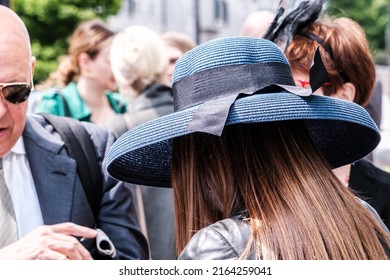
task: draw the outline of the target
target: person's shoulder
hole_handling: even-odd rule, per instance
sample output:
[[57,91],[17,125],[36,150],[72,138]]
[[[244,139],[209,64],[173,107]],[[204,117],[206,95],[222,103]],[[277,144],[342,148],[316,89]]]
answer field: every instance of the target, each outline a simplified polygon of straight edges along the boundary
[[370,205],[369,203],[362,199],[358,197],[356,197],[356,198],[364,208],[368,210],[375,219],[381,226],[381,227],[387,231],[389,231],[389,230],[382,219],[378,213],[375,209],[375,208]]
[[376,187],[383,187],[390,188],[390,173],[378,167],[371,162],[365,159],[362,159],[352,164],[351,169],[351,180],[358,181],[364,180],[368,180],[375,183]]
[[60,112],[60,106],[62,106],[63,98],[60,94],[60,90],[56,88],[49,88],[51,89],[40,90],[34,93],[34,98],[29,98],[29,102],[30,112],[35,113],[44,112],[53,114],[58,115],[60,115],[59,110]]
[[106,92],[106,95],[112,108],[117,114],[126,112],[128,103],[128,101],[124,96],[117,92],[108,92],[110,91]]
[[158,83],[154,83],[150,85],[142,92],[141,96],[147,96],[151,97],[160,96],[169,96],[172,101],[173,101],[172,90],[172,88],[164,84]]
[[93,143],[94,143],[97,152],[98,158],[102,160],[104,157],[107,151],[117,139],[117,137],[112,131],[107,128],[101,126],[90,122],[80,121],[79,121],[85,128],[89,134]]
[[48,98],[53,98],[57,96],[60,92],[61,90],[57,88],[49,88],[51,89],[42,90],[40,94],[45,97]]
[[82,121],[77,121],[82,125],[83,125],[88,132],[88,133],[94,137],[91,138],[102,138],[106,139],[109,137],[114,137],[112,133],[106,128],[96,124],[90,122]]
[[108,119],[104,126],[106,128],[110,131],[118,138],[122,135],[129,130],[129,128],[126,121],[124,116],[128,113],[123,113],[125,114],[116,114]]
[[53,101],[58,101],[58,99],[62,99],[62,96],[60,96],[61,92],[61,89],[53,87],[54,88],[51,88],[39,90],[35,94],[40,97],[39,98],[38,101],[45,102],[55,100]]
[[250,233],[250,226],[244,216],[240,215],[237,215],[221,220],[211,225],[210,224],[210,228],[219,232],[223,235],[227,235],[229,236],[233,233],[235,233],[241,235],[246,235],[246,233]]
[[[74,130],[82,127],[86,130],[90,137],[93,142],[98,143],[103,142],[107,142],[111,138],[115,139],[110,141],[116,140],[114,135],[107,129],[96,124],[90,122],[80,121],[76,119],[68,117],[62,116],[51,116],[56,118],[56,122],[64,125],[68,125],[72,126]],[[39,123],[45,130],[52,131],[57,129],[43,116],[39,113],[34,114],[28,114],[29,122]]]
[[107,91],[106,94],[108,97],[113,99],[116,100],[125,102],[126,99],[125,99],[123,95],[122,95],[118,92]]
[[179,256],[179,259],[237,259],[244,251],[247,245],[251,231],[250,225],[246,220],[239,216],[234,216],[234,217],[222,220],[201,229],[195,234]]

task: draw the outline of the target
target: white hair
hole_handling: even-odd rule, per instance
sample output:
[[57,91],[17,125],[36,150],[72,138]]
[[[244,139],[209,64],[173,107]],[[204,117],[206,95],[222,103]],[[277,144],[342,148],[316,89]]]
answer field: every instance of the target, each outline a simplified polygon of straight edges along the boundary
[[111,46],[110,57],[112,69],[120,90],[125,90],[133,87],[134,84],[141,85],[145,87],[154,82],[163,82],[168,62],[160,36],[152,30],[146,27],[137,25],[127,27],[115,35]]

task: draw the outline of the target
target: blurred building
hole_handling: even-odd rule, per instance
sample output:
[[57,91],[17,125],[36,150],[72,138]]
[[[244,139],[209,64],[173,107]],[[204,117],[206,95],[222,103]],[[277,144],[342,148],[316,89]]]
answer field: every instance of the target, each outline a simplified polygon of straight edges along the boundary
[[377,74],[379,79],[382,83],[383,90],[382,95],[382,119],[380,129],[381,127],[381,134],[382,138],[380,143],[374,151],[374,162],[377,166],[390,172],[390,66],[385,66],[377,65]]
[[261,9],[265,9],[276,10],[280,0],[179,0],[123,0],[121,9],[117,15],[109,18],[108,23],[111,28],[116,31],[130,25],[144,25],[160,33],[167,31],[175,31],[185,33],[192,37],[198,44],[214,38],[228,36],[234,36],[239,34],[241,24],[243,23],[244,19],[250,12]]

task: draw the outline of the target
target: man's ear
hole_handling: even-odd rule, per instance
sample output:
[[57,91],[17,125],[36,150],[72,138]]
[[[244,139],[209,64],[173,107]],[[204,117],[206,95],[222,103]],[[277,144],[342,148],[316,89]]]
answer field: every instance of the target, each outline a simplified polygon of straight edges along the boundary
[[31,59],[31,66],[32,76],[34,73],[35,66],[36,64],[36,57],[32,56]]
[[30,80],[32,87],[33,90],[34,88],[34,73],[36,62],[36,58],[33,56],[32,56],[30,61],[31,65],[31,82]]
[[335,97],[353,102],[353,101],[355,97],[356,89],[353,83],[347,82],[348,83],[344,83],[344,85],[335,93],[334,97]]

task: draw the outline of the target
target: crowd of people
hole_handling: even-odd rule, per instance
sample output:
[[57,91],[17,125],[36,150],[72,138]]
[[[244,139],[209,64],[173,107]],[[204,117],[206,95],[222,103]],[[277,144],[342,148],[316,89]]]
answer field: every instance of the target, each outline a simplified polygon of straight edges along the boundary
[[[0,25],[9,27],[0,31],[0,207],[0,259],[163,259],[167,260],[206,259],[374,260],[390,258],[390,173],[379,168],[372,162],[372,153],[380,141],[380,108],[373,103],[380,94],[380,82],[376,77],[375,66],[364,31],[357,22],[349,18],[318,17],[321,9],[307,11],[311,20],[292,28],[279,22],[291,18],[278,11],[258,11],[248,16],[237,36],[213,39],[198,45],[187,35],[176,32],[158,33],[144,26],[130,26],[118,32],[111,31],[101,19],[82,22],[72,33],[67,55],[61,58],[58,69],[41,85],[31,101],[28,95],[34,90],[33,77],[36,60],[32,54],[28,30],[18,15],[10,9],[0,5]],[[77,120],[69,125],[79,142],[71,143],[85,147],[79,132],[83,128],[92,142],[90,149],[96,155],[100,181],[93,194],[97,197],[97,212],[93,207],[77,161],[71,157],[67,137],[41,114],[57,115],[59,124],[65,125],[65,117]],[[107,241],[112,247],[109,254],[101,248],[101,240]],[[283,42],[275,35],[282,25]],[[86,162],[85,169],[93,170],[91,162]]]

